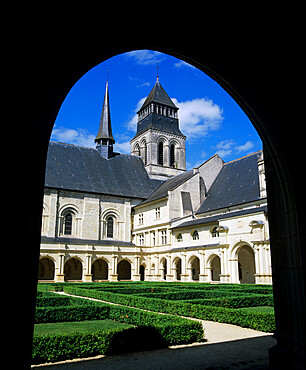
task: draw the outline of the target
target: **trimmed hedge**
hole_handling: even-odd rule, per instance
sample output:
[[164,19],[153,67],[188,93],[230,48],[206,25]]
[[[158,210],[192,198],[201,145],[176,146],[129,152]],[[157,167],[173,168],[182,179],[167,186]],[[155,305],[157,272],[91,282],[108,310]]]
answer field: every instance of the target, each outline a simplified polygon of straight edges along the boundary
[[105,354],[113,354],[145,350],[153,348],[159,348],[167,345],[159,333],[153,327],[134,327],[136,328],[104,330],[91,333],[77,333],[56,335],[38,336],[34,337],[32,355],[32,363],[37,364],[47,362],[52,362],[76,358],[82,358]]
[[127,352],[163,347],[172,344],[177,344],[190,343],[203,340],[204,335],[204,331],[201,323],[193,320],[150,312],[124,306],[111,305],[100,302],[94,302],[78,298],[74,298],[70,297],[72,302],[74,300],[83,302],[83,305],[75,305],[51,307],[36,307],[35,320],[36,323],[80,321],[111,318],[116,321],[135,325],[138,327],[126,329],[103,330],[92,333],[77,333],[57,335],[35,336],[33,343],[33,355],[32,359],[33,363],[40,363],[48,361],[56,361],[80,357],[94,356],[100,354],[117,353],[122,351]]
[[264,313],[247,312],[237,309],[226,308],[222,307],[206,306],[190,303],[186,303],[179,301],[168,301],[163,299],[153,298],[147,298],[139,296],[117,294],[101,291],[97,291],[69,286],[64,287],[65,292],[82,296],[94,298],[133,307],[145,309],[152,311],[172,314],[225,323],[228,323],[266,332],[273,332],[275,329],[275,319],[273,314]]
[[109,310],[109,305],[88,305],[87,306],[85,302],[83,306],[68,306],[46,307],[40,307],[36,308],[35,317],[35,323],[61,322],[66,321],[68,322],[77,321],[104,319],[108,318]]

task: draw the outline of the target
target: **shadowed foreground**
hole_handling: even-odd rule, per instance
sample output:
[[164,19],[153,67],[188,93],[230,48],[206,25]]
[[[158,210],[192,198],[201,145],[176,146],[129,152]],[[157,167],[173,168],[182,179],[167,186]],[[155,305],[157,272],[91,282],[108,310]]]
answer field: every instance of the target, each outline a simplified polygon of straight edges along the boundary
[[251,338],[231,341],[220,343],[207,343],[185,346],[176,346],[165,349],[133,353],[123,355],[111,356],[106,356],[101,358],[76,362],[69,362],[55,365],[45,366],[37,366],[36,369],[42,368],[47,369],[66,369],[85,370],[110,369],[114,370],[125,369],[125,370],[132,369],[163,369],[167,370],[176,369],[198,369],[245,369],[269,369],[268,349],[277,343],[271,336],[266,335],[261,337]]

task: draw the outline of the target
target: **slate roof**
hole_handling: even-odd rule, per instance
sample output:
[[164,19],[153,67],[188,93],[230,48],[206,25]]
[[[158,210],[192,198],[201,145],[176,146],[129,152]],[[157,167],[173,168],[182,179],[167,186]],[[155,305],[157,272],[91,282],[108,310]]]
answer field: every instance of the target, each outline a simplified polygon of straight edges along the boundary
[[148,105],[152,102],[154,102],[178,109],[168,95],[164,89],[161,85],[159,81],[156,81],[156,82],[153,88],[140,109],[139,112]]
[[258,207],[254,207],[241,210],[237,211],[228,212],[223,214],[216,215],[208,217],[201,218],[189,221],[184,222],[170,229],[175,230],[183,228],[194,227],[200,225],[205,225],[210,224],[217,223],[221,220],[236,217],[263,212],[267,212],[267,207],[265,204],[264,206]]
[[190,170],[174,177],[162,183],[146,200],[141,203],[141,205],[143,205],[159,199],[161,199],[167,196],[168,196],[168,191],[175,189],[175,188],[191,178],[194,174],[192,170]]
[[207,196],[196,213],[197,214],[203,213],[227,207],[238,204],[241,204],[254,201],[260,199],[260,193],[258,169],[257,162],[261,151],[249,155],[225,164],[218,175],[208,192]]
[[186,136],[182,134],[182,133],[179,128],[178,121],[178,119],[170,117],[162,116],[155,113],[151,113],[141,121],[140,120],[137,124],[137,132],[134,138],[138,136],[144,132],[149,129],[153,129],[164,132],[177,135],[186,138]]
[[157,181],[152,181],[148,176],[141,158],[130,155],[118,154],[110,159],[105,159],[99,155],[96,149],[50,141],[46,164],[45,183],[46,187],[76,191],[81,191],[93,193],[106,194],[144,199],[148,198],[161,182]]
[[[134,138],[135,138],[144,132],[149,129],[153,129],[164,132],[177,135],[186,138],[182,133],[179,128],[179,124],[177,118],[165,116],[152,112],[143,119],[137,123],[137,132]],[[161,85],[159,81],[157,81],[153,88],[140,109],[137,113],[141,112],[148,105],[152,102],[173,108],[176,112],[179,108],[175,106],[175,105]]]

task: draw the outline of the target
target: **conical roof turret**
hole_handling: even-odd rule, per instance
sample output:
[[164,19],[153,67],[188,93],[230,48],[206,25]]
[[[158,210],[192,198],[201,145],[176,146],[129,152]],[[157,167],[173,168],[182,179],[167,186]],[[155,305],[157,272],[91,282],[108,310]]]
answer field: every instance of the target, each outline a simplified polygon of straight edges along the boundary
[[110,141],[111,141],[113,145],[115,142],[112,132],[111,121],[110,111],[109,100],[109,95],[108,82],[107,80],[106,85],[105,95],[104,97],[103,106],[100,120],[99,129],[97,135],[94,142],[99,143],[102,139],[106,139]]

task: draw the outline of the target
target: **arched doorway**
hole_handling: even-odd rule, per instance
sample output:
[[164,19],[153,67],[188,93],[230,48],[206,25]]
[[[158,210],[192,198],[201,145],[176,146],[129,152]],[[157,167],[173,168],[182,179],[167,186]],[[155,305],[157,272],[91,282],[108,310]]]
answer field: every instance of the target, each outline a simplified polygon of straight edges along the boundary
[[97,281],[108,280],[108,265],[106,261],[102,259],[97,259],[92,265],[92,279],[93,281]]
[[131,266],[130,262],[126,260],[123,260],[119,262],[117,268],[118,278],[119,282],[121,280],[131,280]]
[[214,254],[210,261],[211,277],[211,281],[220,281],[221,267],[221,260],[219,256],[215,255]]
[[54,280],[55,266],[53,260],[47,257],[44,257],[40,259],[39,264],[38,276],[38,280]]
[[239,279],[240,283],[247,284],[255,284],[255,257],[254,252],[250,246],[246,245],[244,245],[239,249],[238,254],[238,263]]
[[140,266],[140,281],[144,281],[145,279],[145,266],[141,265]]
[[173,262],[174,270],[174,280],[176,280],[180,281],[181,279],[181,259],[178,257],[176,257]]
[[160,270],[161,276],[161,280],[166,280],[167,270],[167,262],[166,258],[163,258],[160,262],[161,269]]
[[197,281],[199,280],[200,268],[200,261],[198,257],[194,256],[193,256],[190,261],[191,274],[191,278],[193,281]]
[[64,267],[65,281],[81,281],[82,279],[82,263],[76,258],[71,258],[65,263]]

